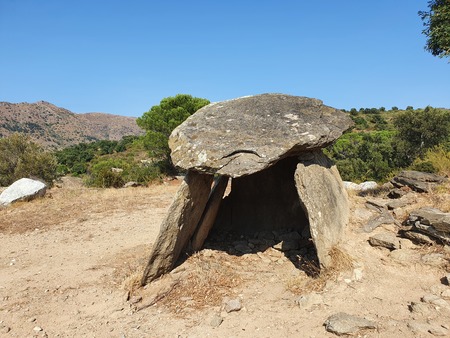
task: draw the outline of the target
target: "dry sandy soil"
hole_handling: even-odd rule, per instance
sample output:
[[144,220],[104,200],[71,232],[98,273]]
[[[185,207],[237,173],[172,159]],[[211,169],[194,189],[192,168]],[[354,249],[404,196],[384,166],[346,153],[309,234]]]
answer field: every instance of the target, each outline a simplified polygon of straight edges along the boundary
[[[149,187],[114,190],[96,190],[83,188],[73,180],[66,180],[61,188],[52,188],[44,198],[26,203],[19,203],[0,210],[0,337],[289,337],[336,337],[325,330],[323,324],[330,315],[343,312],[376,321],[378,329],[361,332],[356,336],[375,337],[425,337],[442,334],[450,337],[450,286],[446,285],[443,278],[449,271],[449,249],[438,245],[418,246],[405,239],[399,239],[403,248],[393,251],[368,245],[368,238],[376,232],[396,232],[395,225],[381,226],[372,233],[363,232],[362,227],[373,214],[364,204],[365,197],[351,196],[351,222],[347,228],[341,249],[344,253],[342,271],[327,274],[327,279],[309,277],[304,270],[296,268],[283,254],[273,249],[237,256],[222,250],[207,249],[189,258],[172,273],[144,288],[135,289],[162,220],[180,183],[175,181]],[[434,196],[412,195],[412,202],[395,216],[400,222],[410,209],[420,205],[440,205],[450,209],[448,192]],[[242,309],[227,313],[223,306],[230,299],[239,299]],[[420,300],[432,294],[442,300],[433,304]],[[344,258],[351,257],[351,267]]]

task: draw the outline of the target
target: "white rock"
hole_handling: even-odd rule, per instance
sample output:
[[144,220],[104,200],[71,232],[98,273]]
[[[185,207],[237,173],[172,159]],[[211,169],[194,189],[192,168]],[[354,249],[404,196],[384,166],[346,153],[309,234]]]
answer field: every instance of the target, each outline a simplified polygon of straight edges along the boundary
[[45,183],[39,181],[26,178],[22,178],[11,185],[0,194],[0,205],[8,205],[11,203],[22,200],[29,200],[45,194],[47,187]]

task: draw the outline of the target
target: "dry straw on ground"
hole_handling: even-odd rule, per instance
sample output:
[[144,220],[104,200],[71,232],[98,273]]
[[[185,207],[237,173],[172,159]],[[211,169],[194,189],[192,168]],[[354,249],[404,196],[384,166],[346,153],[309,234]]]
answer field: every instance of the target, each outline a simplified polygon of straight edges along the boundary
[[199,309],[208,306],[217,306],[221,304],[224,298],[231,295],[234,288],[241,284],[242,279],[232,267],[238,263],[239,257],[231,256],[223,252],[215,252],[213,256],[206,257],[200,253],[194,254],[185,262],[186,266],[185,274],[174,288],[160,303],[175,313],[182,313],[186,307]]
[[[306,294],[312,292],[319,292],[323,290],[328,282],[337,280],[341,274],[352,269],[354,264],[353,260],[350,255],[339,248],[335,247],[329,253],[332,263],[329,268],[320,269],[316,262],[306,262],[303,269],[309,273],[296,278],[290,279],[287,284],[287,288],[292,292],[296,294]],[[308,277],[309,274],[312,277]]]

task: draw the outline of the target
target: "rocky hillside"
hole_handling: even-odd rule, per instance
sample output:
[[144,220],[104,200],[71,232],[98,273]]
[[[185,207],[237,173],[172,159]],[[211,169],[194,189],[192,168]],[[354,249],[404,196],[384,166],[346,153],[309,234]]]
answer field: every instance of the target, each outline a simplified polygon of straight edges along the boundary
[[44,101],[40,101],[35,103],[16,103],[0,102],[0,137],[6,137],[15,132],[19,132],[27,134],[37,143],[48,149],[58,149],[83,142],[87,142],[106,139],[107,140],[118,140],[127,135],[139,135],[144,132],[137,125],[134,118],[101,113],[96,113],[76,114],[66,109],[58,107],[50,103]]

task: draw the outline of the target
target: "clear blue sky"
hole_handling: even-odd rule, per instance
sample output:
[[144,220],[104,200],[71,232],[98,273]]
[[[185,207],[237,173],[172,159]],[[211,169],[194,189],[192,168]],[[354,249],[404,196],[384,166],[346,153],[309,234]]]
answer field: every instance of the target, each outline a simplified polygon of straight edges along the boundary
[[427,0],[381,0],[375,1],[349,0],[301,1],[249,0],[205,1],[169,0],[163,1],[145,0],[0,0],[0,101],[17,102],[33,102],[44,100],[78,113],[99,112],[132,116],[140,116],[163,98],[182,93],[217,101],[248,95],[270,92],[319,98],[328,105],[340,108],[411,106],[415,108],[430,106],[450,108],[450,60],[436,58],[424,50],[425,38],[421,33],[423,24],[416,12],[427,9]]

